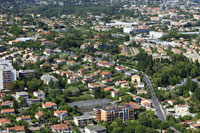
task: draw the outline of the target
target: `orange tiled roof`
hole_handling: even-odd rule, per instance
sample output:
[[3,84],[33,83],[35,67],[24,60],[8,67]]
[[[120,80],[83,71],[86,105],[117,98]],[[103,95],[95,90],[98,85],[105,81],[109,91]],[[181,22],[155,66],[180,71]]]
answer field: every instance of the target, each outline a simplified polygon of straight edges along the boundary
[[10,120],[3,118],[1,120],[0,118],[0,123],[9,122],[10,122]]
[[2,108],[1,113],[5,113],[14,112],[14,109],[3,109]]
[[15,127],[11,127],[7,129],[10,130],[20,131],[24,130],[24,126],[17,126]]
[[66,110],[59,110],[61,111],[57,110],[55,112],[56,114],[67,113],[69,112]]
[[69,126],[67,124],[57,124],[50,127],[55,130],[60,130],[67,129],[65,130],[69,129]]

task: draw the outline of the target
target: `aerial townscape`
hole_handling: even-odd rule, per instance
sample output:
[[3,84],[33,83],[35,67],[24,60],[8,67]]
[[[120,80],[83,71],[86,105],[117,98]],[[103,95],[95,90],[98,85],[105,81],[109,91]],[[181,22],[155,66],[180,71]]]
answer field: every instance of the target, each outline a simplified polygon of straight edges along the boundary
[[200,133],[200,0],[0,0],[0,133]]

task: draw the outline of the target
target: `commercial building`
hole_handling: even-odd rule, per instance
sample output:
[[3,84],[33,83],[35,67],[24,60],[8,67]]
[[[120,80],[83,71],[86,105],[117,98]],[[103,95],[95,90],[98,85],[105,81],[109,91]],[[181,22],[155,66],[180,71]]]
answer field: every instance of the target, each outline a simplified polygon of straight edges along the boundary
[[94,108],[96,119],[97,122],[101,121],[105,121],[110,122],[108,121],[113,121],[118,118],[120,118],[124,121],[129,120],[133,120],[134,118],[134,111],[130,106],[126,105],[121,105],[123,106],[105,106],[98,108]]
[[16,70],[13,68],[12,63],[8,62],[10,61],[4,60],[0,60],[0,90],[5,89],[7,89],[9,87],[10,83],[15,81],[16,79]]

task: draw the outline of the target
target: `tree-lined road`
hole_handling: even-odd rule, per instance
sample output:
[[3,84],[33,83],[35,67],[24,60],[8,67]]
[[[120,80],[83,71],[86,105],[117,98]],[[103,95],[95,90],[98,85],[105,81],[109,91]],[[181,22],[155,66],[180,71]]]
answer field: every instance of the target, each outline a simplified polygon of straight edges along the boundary
[[[143,74],[144,79],[147,85],[150,90],[151,95],[152,99],[152,104],[153,102],[154,107],[156,110],[158,118],[159,119],[163,121],[166,121],[166,116],[164,111],[156,96],[150,80],[148,76],[145,74]],[[170,129],[174,131],[176,133],[181,133],[173,127],[170,127]]]
[[148,76],[145,74],[143,74],[144,79],[147,85],[150,90],[151,95],[152,99],[152,101],[153,105],[156,110],[158,118],[159,119],[163,121],[166,121],[166,118],[163,110],[156,96],[151,83]]

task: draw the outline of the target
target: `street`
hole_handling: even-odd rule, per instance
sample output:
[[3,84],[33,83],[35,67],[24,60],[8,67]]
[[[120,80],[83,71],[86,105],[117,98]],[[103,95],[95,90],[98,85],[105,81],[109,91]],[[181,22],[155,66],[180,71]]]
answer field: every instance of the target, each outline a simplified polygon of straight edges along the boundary
[[[166,118],[165,113],[155,94],[155,93],[150,80],[148,76],[147,75],[143,73],[143,76],[148,88],[149,88],[151,94],[152,100],[153,105],[156,110],[157,114],[159,120],[166,121]],[[174,131],[176,133],[181,133],[174,128],[175,127],[170,127],[170,129]]]

